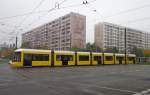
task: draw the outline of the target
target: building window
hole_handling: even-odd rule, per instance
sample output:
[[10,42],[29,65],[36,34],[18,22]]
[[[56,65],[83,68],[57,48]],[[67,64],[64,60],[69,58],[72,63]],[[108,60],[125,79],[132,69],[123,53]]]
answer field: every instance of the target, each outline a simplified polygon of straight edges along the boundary
[[65,40],[60,40],[63,42],[65,42]]
[[71,32],[69,31],[65,32],[68,34]]
[[62,31],[66,30],[64,29],[63,27]]
[[66,29],[70,29],[70,27],[66,27]]
[[70,23],[65,24],[68,25],[70,25]]
[[63,35],[66,33],[64,32],[60,33]]

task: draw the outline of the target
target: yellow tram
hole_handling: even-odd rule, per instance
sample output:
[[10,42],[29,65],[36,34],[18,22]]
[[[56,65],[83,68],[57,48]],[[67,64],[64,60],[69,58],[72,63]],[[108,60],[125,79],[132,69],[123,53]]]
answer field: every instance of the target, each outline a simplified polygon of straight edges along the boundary
[[136,62],[136,55],[132,54],[128,54],[127,57],[128,64],[135,64]]
[[92,52],[85,52],[63,51],[47,50],[29,49],[17,49],[16,51],[15,49],[14,56],[13,54],[11,65],[15,67],[25,67],[42,66],[69,66],[86,65],[102,65],[109,64],[107,65],[120,64],[134,64],[136,61],[136,56],[133,54],[127,54],[126,57],[126,63],[125,60],[125,54],[106,53]]
[[[125,54],[115,54],[115,64],[125,64]],[[126,60],[127,61],[127,60]],[[128,62],[127,63],[128,63]]]

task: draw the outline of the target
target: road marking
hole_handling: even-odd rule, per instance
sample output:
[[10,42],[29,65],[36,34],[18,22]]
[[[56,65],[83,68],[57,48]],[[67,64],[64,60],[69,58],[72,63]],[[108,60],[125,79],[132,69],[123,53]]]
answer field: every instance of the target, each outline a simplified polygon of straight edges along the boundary
[[140,93],[136,93],[132,95],[150,95],[147,93],[150,93],[150,89],[146,89],[148,90],[141,91]]
[[98,87],[101,88],[111,90],[120,91],[121,92],[125,92],[134,93],[134,94],[138,92],[127,90],[115,88],[106,87],[100,86],[102,87]]
[[150,89],[147,90],[150,92]]
[[136,72],[134,71],[138,72],[143,70],[130,70],[128,71],[121,71],[121,73],[125,73]]
[[[139,92],[137,92],[128,90],[121,89],[108,87],[102,86],[100,86],[94,85],[84,84],[87,88],[88,86],[91,87],[95,87],[109,90],[117,91],[122,92],[135,94]],[[82,85],[80,83],[71,83],[74,84],[79,84]]]

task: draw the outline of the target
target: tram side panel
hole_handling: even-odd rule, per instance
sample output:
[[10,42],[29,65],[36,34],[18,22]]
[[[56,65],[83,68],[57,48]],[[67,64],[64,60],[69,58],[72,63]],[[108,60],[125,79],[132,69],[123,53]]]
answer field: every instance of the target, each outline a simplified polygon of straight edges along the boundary
[[67,66],[75,65],[75,57],[74,53],[67,52],[57,51],[54,53],[54,66],[66,66],[69,65]]
[[125,64],[125,55],[123,54],[115,54],[115,64]]
[[10,63],[12,67],[23,67],[23,56],[22,58],[23,54],[22,52],[15,52],[12,57],[12,62]]
[[77,55],[77,65],[90,65],[90,53],[88,52],[78,52]]
[[50,53],[38,52],[32,52],[34,53],[28,52],[24,52],[23,55],[23,66],[50,66],[51,64],[51,54]]
[[115,64],[114,55],[111,53],[104,53],[104,64]]
[[136,62],[136,55],[132,54],[129,54],[127,58],[128,65],[129,64],[135,64]]
[[92,64],[95,65],[102,65],[103,63],[103,58],[102,53],[92,53]]

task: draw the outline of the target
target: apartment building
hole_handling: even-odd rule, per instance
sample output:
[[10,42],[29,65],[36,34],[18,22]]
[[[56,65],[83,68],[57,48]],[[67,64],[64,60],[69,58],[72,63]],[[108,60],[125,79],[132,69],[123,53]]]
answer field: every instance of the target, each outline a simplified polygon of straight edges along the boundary
[[[96,46],[97,46],[104,49],[107,48],[114,48],[114,47],[118,49],[120,52],[124,52],[125,48],[125,27],[118,25],[110,23],[104,22],[102,22],[95,25],[95,42]],[[126,28],[126,48],[128,49],[126,49],[129,54],[134,47],[146,49],[150,49],[150,34],[145,32],[129,28]]]
[[126,35],[126,39],[127,51],[130,52],[131,51],[133,47],[142,48],[144,49],[145,47],[145,40],[144,36],[145,32],[133,29],[129,28],[125,28],[127,29]]
[[115,48],[119,49],[119,51],[123,51],[124,49],[124,27],[121,27],[110,23],[102,22],[104,23],[99,23],[95,25],[95,42],[96,46],[97,46],[104,49],[106,48],[110,48],[117,47]]
[[144,41],[145,46],[144,44],[145,48],[146,49],[150,49],[150,33],[144,33],[144,37],[145,43]]
[[45,47],[49,47],[47,48],[51,49],[68,50],[73,47],[80,48],[85,48],[86,46],[86,17],[80,14],[71,12],[71,13],[68,14],[52,21],[36,28],[30,31],[23,34],[22,37],[22,43],[24,43],[28,42],[31,47],[32,48]]

